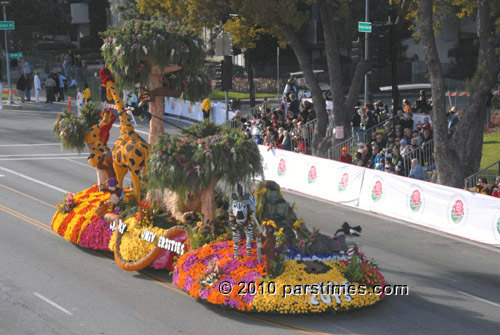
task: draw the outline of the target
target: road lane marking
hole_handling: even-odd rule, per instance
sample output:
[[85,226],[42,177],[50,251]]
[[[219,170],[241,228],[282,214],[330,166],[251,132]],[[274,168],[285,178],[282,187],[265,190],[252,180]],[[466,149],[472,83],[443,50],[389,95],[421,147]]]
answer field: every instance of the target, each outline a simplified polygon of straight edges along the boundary
[[5,177],[5,175],[0,175],[0,177]]
[[71,316],[73,315],[73,314],[61,306],[47,298],[40,294],[36,292],[32,293],[37,297],[46,302],[54,307],[67,314]]
[[62,144],[58,143],[39,143],[35,144],[0,144],[0,147],[16,147],[33,146],[59,146]]
[[484,299],[473,295],[459,290],[457,290],[458,293],[465,296],[475,299],[482,302],[487,303],[489,304],[500,308],[500,304]]
[[33,225],[50,233],[59,236],[59,235],[50,228],[43,223],[38,221],[12,209],[8,207],[1,204],[0,205],[0,210],[5,212],[24,221]]
[[[57,208],[57,207],[42,200],[29,195],[17,190],[11,188],[5,185],[1,184],[0,183],[0,187],[2,187],[11,191],[19,194],[36,201],[46,205],[53,208]],[[4,175],[0,175],[0,177],[2,176]]]
[[68,191],[55,186],[36,179],[25,175],[15,171],[5,168],[0,166],[0,170],[16,175],[23,178],[39,184],[50,188],[60,192],[63,193],[68,193]]

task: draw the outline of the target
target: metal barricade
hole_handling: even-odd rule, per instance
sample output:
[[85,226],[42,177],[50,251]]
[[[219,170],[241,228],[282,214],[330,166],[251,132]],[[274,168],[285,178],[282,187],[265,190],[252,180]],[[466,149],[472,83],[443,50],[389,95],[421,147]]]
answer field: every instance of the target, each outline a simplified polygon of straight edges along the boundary
[[434,144],[432,139],[421,146],[403,155],[403,163],[405,175],[408,176],[411,169],[411,163],[412,159],[417,159],[419,163],[423,168],[427,168],[431,171],[430,167],[435,163],[433,155]]
[[278,97],[271,98],[264,102],[255,106],[250,109],[250,113],[252,116],[258,114],[260,110],[264,111],[268,108],[272,109],[275,108],[279,107],[281,103],[281,96],[276,96]]
[[471,188],[477,185],[477,182],[479,178],[486,178],[488,182],[489,185],[493,185],[494,181],[497,176],[500,176],[500,160],[496,162],[483,169],[472,175],[466,178],[465,179],[464,183],[466,188]]

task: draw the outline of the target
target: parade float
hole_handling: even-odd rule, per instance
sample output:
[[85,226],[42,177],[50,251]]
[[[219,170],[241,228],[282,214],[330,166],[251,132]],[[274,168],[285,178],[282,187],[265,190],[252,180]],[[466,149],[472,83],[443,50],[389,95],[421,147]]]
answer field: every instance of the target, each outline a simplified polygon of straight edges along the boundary
[[[180,136],[157,135],[152,146],[135,132],[130,114],[135,112],[124,108],[115,80],[122,73],[116,64],[123,64],[124,51],[136,52],[134,62],[138,62],[136,75],[141,77],[145,67],[161,73],[160,78],[167,90],[157,91],[157,96],[180,89],[175,82],[190,63],[172,51],[167,53],[170,59],[158,65],[152,56],[156,39],[179,42],[167,32],[155,30],[145,51],[140,45],[133,47],[134,37],[127,40],[130,45],[121,45],[118,32],[114,31],[105,43],[103,53],[114,51],[107,60],[115,65],[114,74],[105,67],[100,73],[102,84],[117,108],[117,115],[108,110],[101,111],[95,106],[87,104],[79,117],[65,110],[57,118],[53,131],[64,148],[82,150],[87,144],[89,151],[88,164],[96,169],[97,183],[82,191],[65,195],[52,220],[52,229],[67,240],[82,247],[112,252],[117,265],[127,271],[137,271],[149,268],[171,271],[173,284],[197,300],[241,311],[289,314],[352,310],[372,305],[384,298],[375,288],[383,288],[385,282],[375,263],[364,256],[355,245],[362,229],[344,223],[334,236],[328,236],[310,228],[302,218],[297,217],[294,206],[286,203],[279,185],[271,181],[264,181],[255,186],[253,181],[262,175],[262,161],[257,145],[236,129],[231,130],[206,121],[183,130]],[[121,132],[112,149],[107,146],[109,131],[117,116]],[[184,50],[186,58],[197,45],[189,35],[190,44],[178,45],[175,50]],[[128,172],[132,177],[132,188],[124,188],[123,181]],[[138,25],[131,33],[137,37],[146,31],[143,25]],[[226,187],[227,193],[218,188],[221,181]],[[143,84],[148,76],[135,79]],[[135,28],[133,22],[126,29]],[[150,61],[140,62],[141,57]]]

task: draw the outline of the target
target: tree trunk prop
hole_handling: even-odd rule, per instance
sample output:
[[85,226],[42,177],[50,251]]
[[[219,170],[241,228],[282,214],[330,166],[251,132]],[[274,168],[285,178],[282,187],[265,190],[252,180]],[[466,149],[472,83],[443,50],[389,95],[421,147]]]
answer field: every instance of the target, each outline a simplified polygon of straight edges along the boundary
[[204,218],[203,226],[210,228],[210,233],[214,233],[215,229],[216,207],[215,194],[215,190],[218,180],[218,179],[207,186],[207,188],[201,191],[201,212]]
[[[164,108],[163,97],[159,96],[154,96],[149,104],[149,111],[153,116],[150,121],[149,143],[152,144],[156,143],[159,135],[163,134],[164,130],[164,124],[163,120],[164,114]],[[150,91],[163,87],[162,72],[158,66],[153,65],[151,71],[149,78],[148,87]]]

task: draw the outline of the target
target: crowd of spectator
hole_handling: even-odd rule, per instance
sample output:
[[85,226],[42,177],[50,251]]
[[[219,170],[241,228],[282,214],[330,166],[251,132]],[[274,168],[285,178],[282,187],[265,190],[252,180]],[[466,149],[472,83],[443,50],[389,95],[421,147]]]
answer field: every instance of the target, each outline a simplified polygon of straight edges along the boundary
[[490,195],[494,197],[500,198],[500,176],[496,176],[495,180],[493,185],[489,185],[486,177],[482,177],[478,179],[478,182],[476,186],[472,188],[467,189],[472,192],[476,192],[481,194]]
[[310,154],[310,147],[311,143],[312,129],[307,123],[314,120],[316,116],[311,103],[305,100],[302,104],[298,101],[295,93],[290,93],[284,96],[282,102],[279,107],[273,110],[260,108],[251,118],[244,117],[238,110],[235,114],[233,122],[244,131],[247,138],[252,138],[253,141],[259,144],[291,151]]

